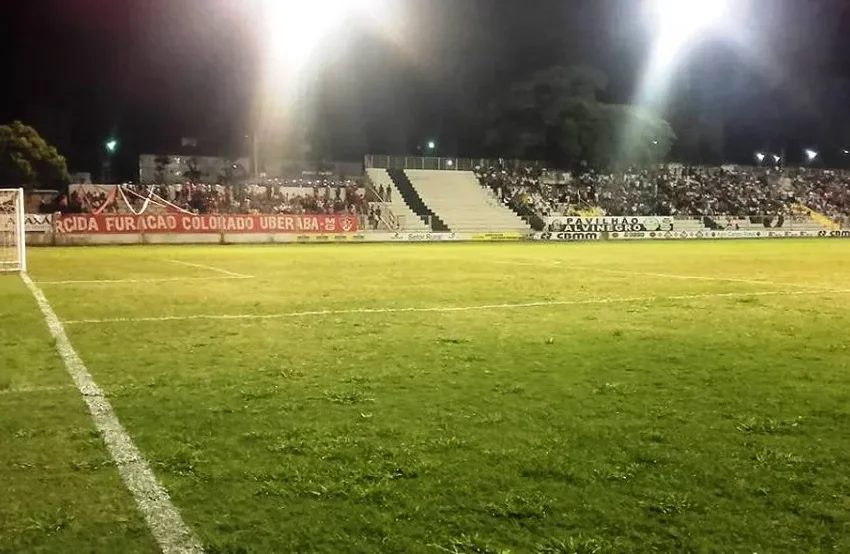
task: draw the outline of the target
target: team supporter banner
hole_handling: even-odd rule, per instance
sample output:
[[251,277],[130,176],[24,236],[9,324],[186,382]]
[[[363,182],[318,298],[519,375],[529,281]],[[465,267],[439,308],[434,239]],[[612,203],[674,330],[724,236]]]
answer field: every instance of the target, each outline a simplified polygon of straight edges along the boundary
[[55,222],[56,232],[60,234],[137,234],[141,233],[160,234],[260,234],[283,233],[356,233],[358,229],[358,220],[355,216],[315,215],[193,215],[171,214],[128,215],[106,214],[97,215],[84,214],[80,215],[59,215]]
[[674,220],[670,217],[588,217],[556,216],[547,218],[547,226],[554,232],[586,233],[617,232],[643,232],[674,231]]
[[[53,230],[53,216],[49,214],[26,214],[25,219],[25,232],[32,233],[47,233]],[[15,223],[14,216],[4,214],[0,216],[0,230],[15,229]]]
[[601,239],[601,234],[596,232],[579,233],[575,232],[543,232],[541,233],[537,233],[533,236],[534,240],[547,241],[580,242],[578,241],[593,241]]

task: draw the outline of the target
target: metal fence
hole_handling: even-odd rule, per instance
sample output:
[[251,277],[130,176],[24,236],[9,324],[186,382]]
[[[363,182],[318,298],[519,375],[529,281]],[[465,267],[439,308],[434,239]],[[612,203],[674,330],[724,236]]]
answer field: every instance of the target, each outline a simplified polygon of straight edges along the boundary
[[507,169],[517,169],[527,167],[545,167],[545,162],[513,159],[459,158],[437,157],[400,156],[367,155],[364,162],[366,168],[412,170],[444,170],[471,171],[479,167],[499,167]]

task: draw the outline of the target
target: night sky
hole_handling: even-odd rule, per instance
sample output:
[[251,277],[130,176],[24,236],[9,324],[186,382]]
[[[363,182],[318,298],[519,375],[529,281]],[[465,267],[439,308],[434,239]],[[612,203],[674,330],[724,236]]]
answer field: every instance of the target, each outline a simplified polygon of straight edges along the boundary
[[[198,137],[200,154],[236,156],[247,153],[244,136],[252,127],[263,39],[249,0],[12,0],[5,2],[0,28],[5,76],[0,122],[21,119],[33,125],[68,157],[71,171],[97,171],[103,141],[111,134],[121,138],[118,172],[131,179],[138,153],[179,152],[181,136]],[[312,67],[320,123],[331,132],[335,158],[355,161],[367,153],[408,153],[427,137],[437,137],[445,155],[480,155],[482,146],[464,125],[464,116],[511,82],[552,65],[591,65],[605,72],[610,82],[605,101],[628,102],[632,98],[652,40],[642,20],[637,0],[395,0],[391,37],[356,23],[328,38],[321,61]],[[697,45],[679,78],[694,91],[689,109],[725,121],[726,158],[736,162],[751,157],[753,149],[815,146],[838,127],[850,127],[850,12],[846,0],[742,0],[739,24],[746,50],[716,39]]]

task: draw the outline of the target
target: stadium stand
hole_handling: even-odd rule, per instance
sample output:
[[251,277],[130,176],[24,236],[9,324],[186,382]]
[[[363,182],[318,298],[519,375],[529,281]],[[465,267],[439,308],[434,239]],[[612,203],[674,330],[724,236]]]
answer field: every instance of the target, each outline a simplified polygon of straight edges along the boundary
[[[474,173],[463,171],[408,170],[403,172],[424,203],[439,216],[452,231],[459,232],[477,231],[488,232],[505,232],[528,231],[532,228],[516,214],[502,204],[492,193],[481,186]],[[402,180],[400,176],[396,180]]]
[[507,170],[496,167],[478,169],[476,173],[482,185],[492,190],[502,202],[518,209],[529,210],[541,217],[568,215],[583,215],[582,212],[596,210],[610,216],[646,216],[650,215],[706,217],[710,221],[732,219],[732,224],[742,228],[751,224],[755,215],[761,223],[767,218],[806,217],[813,219],[812,228],[837,227],[841,224],[847,225],[850,212],[850,172],[807,168],[773,169],[746,167],[688,167],[671,165],[655,169],[630,170],[618,173],[601,173],[586,171],[555,184],[546,178],[545,172],[529,168]]
[[248,185],[232,186],[201,184],[136,186],[124,185],[71,185],[67,197],[59,197],[55,211],[66,213],[140,213],[148,211],[182,211],[200,214],[337,214],[366,215],[369,211],[369,205],[365,198],[365,190],[357,183],[351,180],[325,181],[304,181],[298,180]]
[[750,230],[791,225],[805,231],[837,230],[850,227],[850,171],[812,168],[716,167],[692,167],[673,165],[608,173],[587,170],[575,173],[547,171],[539,164],[505,164],[473,159],[474,171],[366,168],[365,183],[354,179],[317,178],[273,179],[257,184],[230,185],[191,183],[176,185],[72,185],[68,194],[37,208],[41,213],[142,213],[173,211],[201,214],[342,214],[360,216],[364,229],[383,231],[525,232],[551,230],[553,219],[568,216],[674,216],[678,230]]

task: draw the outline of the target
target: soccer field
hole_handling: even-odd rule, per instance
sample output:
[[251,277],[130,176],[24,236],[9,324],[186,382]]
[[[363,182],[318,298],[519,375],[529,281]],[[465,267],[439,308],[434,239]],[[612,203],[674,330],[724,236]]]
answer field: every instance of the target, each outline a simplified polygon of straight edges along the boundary
[[[73,248],[30,250],[30,276],[60,319],[73,347],[191,532],[208,553],[399,553],[850,552],[850,341],[850,240],[639,243]],[[0,552],[160,552],[144,516],[170,519],[155,502],[138,505],[119,473],[119,464],[133,472],[133,460],[115,463],[62,360],[38,304],[19,275],[0,276],[0,496]]]

